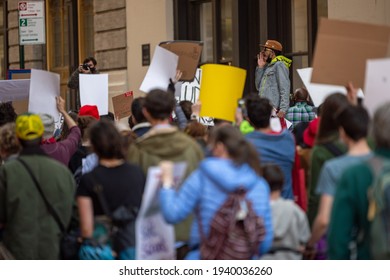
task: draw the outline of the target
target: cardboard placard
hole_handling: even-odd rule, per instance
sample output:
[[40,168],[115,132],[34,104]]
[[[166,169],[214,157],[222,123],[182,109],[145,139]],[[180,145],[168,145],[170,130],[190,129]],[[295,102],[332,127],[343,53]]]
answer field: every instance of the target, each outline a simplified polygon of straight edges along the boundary
[[112,100],[115,117],[119,119],[125,118],[131,115],[131,105],[133,101],[133,91],[131,91],[112,97]]
[[[310,82],[313,68],[307,68],[297,69],[297,71],[313,102],[316,107],[320,106],[326,98],[328,96],[335,93],[341,93],[346,95],[347,91],[345,86],[341,86],[322,84],[312,83]],[[363,90],[358,89],[358,97],[364,98]]]
[[217,64],[206,64],[201,67],[202,71],[200,94],[201,107],[200,116],[206,116],[234,122],[236,109],[237,109],[238,101],[242,96],[244,88],[246,76],[246,70],[236,67]]
[[368,60],[366,69],[365,92],[365,97],[364,104],[372,117],[379,106],[384,104],[390,101],[390,59],[376,59],[374,60]]
[[182,76],[180,80],[183,81],[187,81],[191,82],[194,79],[199,62],[201,54],[203,47],[203,43],[195,41],[168,41],[166,42],[162,42],[158,45],[174,53],[179,56],[179,59],[177,68],[183,72]]
[[313,64],[313,73],[311,82],[316,83],[338,85],[345,86],[350,81],[358,88],[364,88],[366,60],[370,59],[390,57],[390,27],[370,24],[328,19],[322,18],[319,27],[314,55]]

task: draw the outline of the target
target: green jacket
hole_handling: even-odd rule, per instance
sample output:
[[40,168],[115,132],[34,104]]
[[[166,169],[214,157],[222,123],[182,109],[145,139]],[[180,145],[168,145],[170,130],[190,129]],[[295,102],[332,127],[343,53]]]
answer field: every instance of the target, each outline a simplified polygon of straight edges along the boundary
[[[328,257],[331,259],[350,259],[350,254],[349,245],[352,240],[358,241],[358,233],[364,233],[360,236],[359,234],[359,242],[357,242],[357,259],[371,259],[369,251],[369,243],[368,234],[363,234],[369,232],[370,228],[370,224],[367,219],[368,209],[368,201],[367,192],[373,181],[373,175],[370,166],[366,163],[361,163],[347,169],[343,174],[337,186],[337,190],[334,199],[329,229],[328,230]],[[375,155],[384,157],[390,160],[390,150],[378,150],[375,151]]]
[[[320,173],[322,167],[326,160],[330,160],[336,156],[330,152],[325,146],[321,145],[315,145],[312,150],[311,154],[310,163],[310,179],[308,189],[308,217],[310,225],[312,225],[316,216],[318,211],[319,201],[320,196],[316,194],[316,188]],[[331,142],[336,145],[341,151],[346,152],[346,146],[337,140]]]
[[[199,144],[193,139],[184,133],[180,131],[175,127],[169,127],[165,128],[153,128],[137,140],[135,145],[131,145],[128,154],[128,160],[140,166],[146,174],[149,167],[156,166],[163,160],[169,160],[175,162],[187,162],[187,167],[184,179],[196,169],[199,163],[203,159],[204,154]],[[188,241],[192,221],[192,217],[190,217],[175,227],[176,237],[176,241]]]
[[[46,206],[33,181],[24,166],[18,160],[11,160],[0,167],[0,224],[4,224],[3,237],[3,242],[16,259],[31,260],[58,259],[59,255],[60,229],[55,220],[48,211]],[[35,154],[21,156],[30,167],[33,173],[36,177],[45,195],[57,212],[64,225],[68,225],[70,221],[75,189],[73,177],[69,170],[62,164],[46,156]]]
[[131,145],[128,154],[128,159],[129,161],[139,165],[143,169],[146,175],[149,167],[158,165],[163,160],[169,160],[175,162],[185,161],[187,164],[187,169],[185,174],[185,178],[197,168],[199,163],[203,158],[203,151],[196,141],[184,133],[180,131],[175,127],[166,127],[168,128],[151,129],[145,134],[142,137],[138,138],[135,145]]

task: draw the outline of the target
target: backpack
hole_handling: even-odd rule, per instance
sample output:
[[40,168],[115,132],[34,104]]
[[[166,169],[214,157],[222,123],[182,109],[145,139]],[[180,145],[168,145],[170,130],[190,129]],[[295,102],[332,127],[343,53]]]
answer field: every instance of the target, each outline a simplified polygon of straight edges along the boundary
[[367,218],[370,223],[369,238],[369,246],[372,259],[390,259],[390,161],[376,157],[372,157],[369,161],[374,177],[372,186],[368,189],[368,197],[369,205]]
[[211,222],[209,236],[205,237],[203,231],[201,221],[198,219],[201,241],[200,249],[201,259],[210,260],[226,260],[230,259],[243,260],[248,260],[258,253],[258,247],[264,238],[265,230],[263,220],[257,216],[253,209],[252,204],[246,197],[246,191],[242,186],[240,188],[230,193],[225,201],[215,214]]

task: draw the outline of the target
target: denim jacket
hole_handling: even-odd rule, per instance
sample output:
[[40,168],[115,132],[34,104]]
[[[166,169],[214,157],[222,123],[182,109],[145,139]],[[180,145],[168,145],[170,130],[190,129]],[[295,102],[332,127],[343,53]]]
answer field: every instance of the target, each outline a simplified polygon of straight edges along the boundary
[[286,113],[289,107],[290,84],[289,75],[289,68],[291,64],[291,60],[283,56],[277,56],[271,63],[267,64],[262,68],[257,67],[255,74],[255,84],[260,96],[269,99],[272,105],[275,109],[280,110]]

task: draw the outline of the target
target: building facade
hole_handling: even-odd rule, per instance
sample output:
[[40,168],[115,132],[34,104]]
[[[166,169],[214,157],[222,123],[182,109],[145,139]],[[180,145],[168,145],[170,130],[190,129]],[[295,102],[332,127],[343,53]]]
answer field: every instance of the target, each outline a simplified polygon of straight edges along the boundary
[[19,37],[18,0],[5,0],[0,2],[0,78],[5,80],[8,69],[30,68],[43,69],[60,74],[61,80],[61,93],[67,100],[70,107],[75,105],[74,93],[67,88],[66,83],[71,72],[88,56],[94,56],[97,60],[100,72],[109,74],[109,91],[112,96],[131,90],[140,95],[139,87],[148,69],[143,60],[148,54],[151,58],[155,47],[160,42],[170,40],[198,40],[205,43],[200,63],[222,63],[240,67],[248,70],[245,93],[254,91],[254,73],[259,45],[269,38],[279,40],[283,45],[285,55],[293,59],[293,71],[291,71],[292,89],[302,85],[294,69],[311,66],[319,18],[324,17],[372,23],[390,26],[390,1],[384,0],[197,0],[117,0],[113,1],[93,0],[45,0],[46,32],[46,44],[19,46]]

